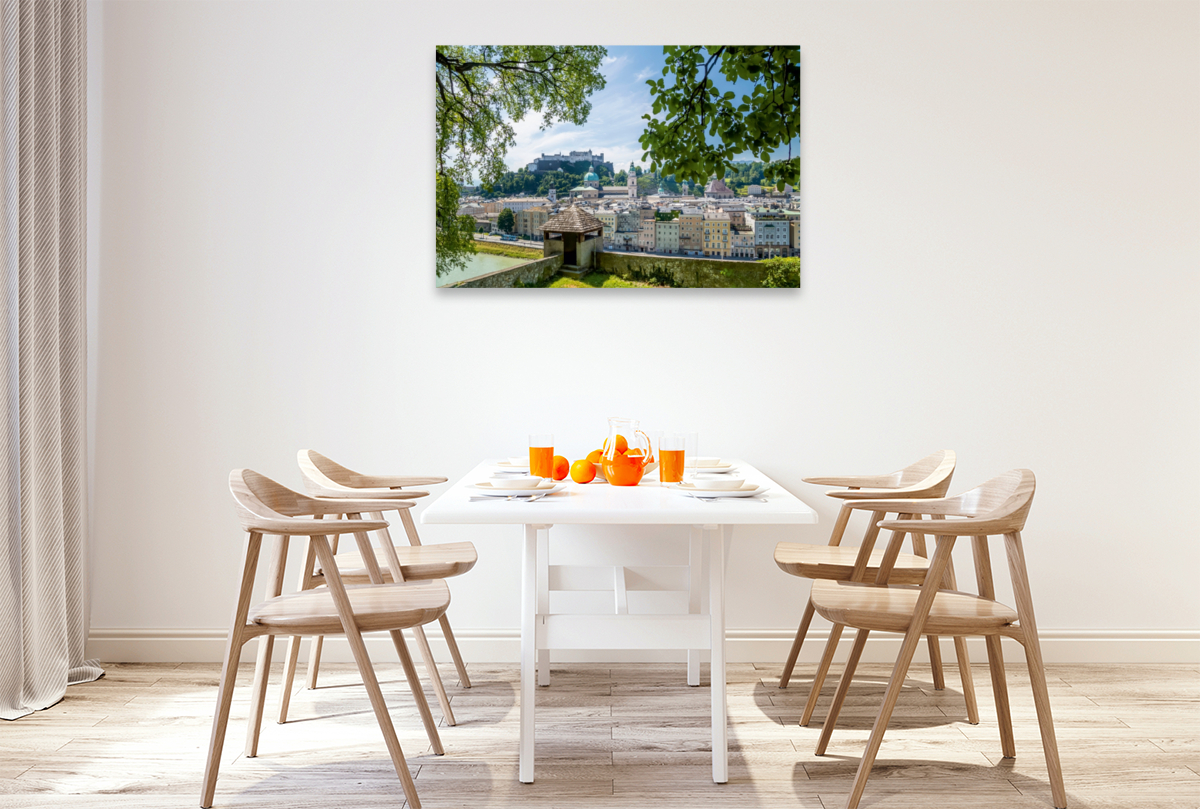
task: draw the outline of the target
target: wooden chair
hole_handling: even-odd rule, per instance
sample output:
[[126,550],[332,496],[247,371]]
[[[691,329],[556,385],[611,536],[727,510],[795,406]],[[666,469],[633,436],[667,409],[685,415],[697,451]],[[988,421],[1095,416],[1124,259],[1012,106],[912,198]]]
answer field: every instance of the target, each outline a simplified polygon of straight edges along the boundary
[[[472,569],[477,561],[476,549],[471,542],[448,543],[431,546],[422,546],[409,509],[414,504],[406,501],[428,494],[401,487],[430,485],[446,482],[445,476],[374,476],[357,473],[312,450],[300,450],[297,455],[306,490],[312,497],[335,498],[373,498],[387,501],[392,504],[371,514],[372,519],[383,520],[382,510],[396,510],[404,527],[409,545],[394,545],[386,525],[379,534],[387,566],[381,570],[383,582],[440,580],[460,575]],[[413,633],[447,724],[453,726],[456,722],[451,705],[423,628],[416,626]],[[286,722],[299,653],[300,637],[289,639],[279,713],[279,723]],[[370,574],[358,552],[338,553],[335,539],[335,558],[343,581],[352,584],[370,581]],[[443,615],[438,619],[463,688],[471,688],[470,680],[447,616]],[[310,551],[298,587],[303,591],[325,584],[324,568]],[[316,687],[323,638],[313,636],[309,657],[307,687],[311,689]]]
[[[271,645],[275,635],[345,633],[409,806],[421,806],[362,637],[363,632],[389,630],[410,683],[417,682],[415,668],[399,630],[434,621],[445,612],[451,597],[444,582],[433,581],[410,585],[368,585],[347,589],[337,570],[328,536],[353,533],[366,566],[379,570],[366,533],[387,526],[377,520],[324,520],[323,516],[371,511],[392,505],[389,500],[322,500],[304,496],[248,469],[230,473],[230,485],[240,522],[249,535],[237,604],[227,643],[202,788],[200,807],[212,807],[241,649],[251,639],[262,637],[251,699],[246,756],[255,757],[261,723]],[[288,543],[291,536],[308,536],[317,558],[329,572],[325,589],[281,595]],[[275,537],[268,566],[270,578],[267,600],[255,606],[250,605],[264,535]],[[413,692],[428,731],[436,726],[419,685]],[[441,753],[440,743],[434,742],[435,752]]]
[[[857,547],[844,547],[840,545],[853,510],[866,508],[861,502],[885,496],[894,500],[937,497],[946,495],[956,464],[956,455],[951,449],[933,453],[903,469],[884,475],[805,478],[806,483],[847,488],[826,493],[843,501],[828,546],[793,543],[778,543],[774,558],[779,567],[790,574],[816,580],[859,581],[876,578],[882,554],[870,550],[878,533],[878,524],[887,514],[883,512],[873,513],[862,543]],[[920,584],[928,567],[927,550],[923,535],[913,534],[914,554],[899,554],[894,566],[893,582]],[[812,684],[800,723],[806,727],[810,722],[841,636],[842,626],[834,624]],[[955,638],[955,647],[969,723],[976,724],[979,720],[967,649],[963,639]],[[798,630],[781,675],[779,687],[786,688],[814,614],[811,598],[807,602]],[[939,639],[931,636],[928,644],[935,689],[941,690],[945,687]],[[953,566],[947,572],[948,586],[954,587]],[[859,552],[868,547],[865,555]]]
[[[816,581],[811,596],[816,612],[830,620],[859,630],[815,753],[823,756],[867,637],[872,630],[904,633],[904,639],[845,809],[857,807],[922,633],[984,636],[996,705],[1003,757],[1016,757],[1000,638],[1011,637],[1024,646],[1055,808],[1066,809],[1066,799],[1021,536],[1035,490],[1035,478],[1029,470],[1014,470],[956,497],[927,500],[879,500],[866,505],[875,510],[933,516],[938,522],[914,519],[886,520],[879,526],[894,532],[883,555],[875,583]],[[936,524],[936,549],[921,586],[892,583],[891,578],[904,533],[929,531]],[[956,538],[971,536],[979,595],[940,589]],[[996,601],[987,539],[1003,534],[1016,606],[1014,610]]]

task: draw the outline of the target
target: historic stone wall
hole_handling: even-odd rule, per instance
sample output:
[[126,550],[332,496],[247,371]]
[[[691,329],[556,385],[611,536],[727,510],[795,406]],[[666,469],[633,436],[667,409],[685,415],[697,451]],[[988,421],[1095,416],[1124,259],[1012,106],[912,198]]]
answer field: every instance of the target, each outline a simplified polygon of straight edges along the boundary
[[627,280],[645,281],[682,287],[707,287],[716,288],[761,287],[766,274],[766,268],[757,262],[655,255],[604,251],[596,254],[595,263],[600,270],[611,273]]
[[543,282],[555,274],[563,263],[562,253],[511,267],[454,284],[449,287],[500,287],[531,286]]

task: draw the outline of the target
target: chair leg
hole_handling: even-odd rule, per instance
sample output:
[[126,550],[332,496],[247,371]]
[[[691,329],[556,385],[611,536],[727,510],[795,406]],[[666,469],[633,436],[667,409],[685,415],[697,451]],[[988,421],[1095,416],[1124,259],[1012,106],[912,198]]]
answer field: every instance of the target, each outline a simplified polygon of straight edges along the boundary
[[810,598],[806,604],[796,635],[784,665],[779,684],[779,689],[787,688],[792,673],[804,640],[811,623],[815,611]]
[[233,692],[237,673],[237,665],[242,643],[236,641],[231,633],[227,648],[218,690],[217,701],[205,770],[203,778],[200,805],[203,809],[209,809],[214,802],[215,786],[231,708]]
[[[970,665],[969,654],[965,637],[955,637],[954,642],[960,678],[969,724],[980,724],[977,698],[975,693]],[[956,575],[952,558],[948,563],[944,578],[946,589],[957,590]]]
[[824,682],[832,663],[843,628],[840,624],[833,624],[827,643],[813,681],[800,723],[801,726],[808,726],[813,714]]
[[323,643],[323,636],[317,635],[312,638],[310,645],[310,651],[306,674],[306,688],[311,690],[316,688]]
[[968,650],[965,637],[955,637],[954,642],[962,690],[965,702],[969,724],[976,725],[980,723],[978,707],[973,681]]
[[[934,691],[941,691],[945,689],[944,668],[939,637],[931,635],[927,636]],[[923,558],[928,558],[924,534],[914,533],[912,539],[915,554]],[[901,517],[911,519],[912,515]]]
[[301,636],[290,636],[288,640],[283,681],[277,722],[281,724],[286,723],[298,662],[300,647],[302,640]]
[[437,665],[422,626],[414,626],[413,631],[417,645],[435,692],[436,697],[444,717],[449,726],[455,726],[456,723],[448,696],[438,670]]
[[[256,757],[259,735],[261,730],[267,683],[269,678],[274,641],[274,636],[268,635],[260,639],[252,690],[245,753],[247,757]],[[289,542],[289,537],[283,535],[274,545],[271,552],[271,560],[268,568],[271,572],[266,594],[267,598],[274,598],[282,593],[283,579]]]
[[1039,639],[1020,534],[1016,532],[1005,535],[1012,584],[1034,699],[1055,809],[1065,809],[1067,802],[1052,716]]
[[931,635],[926,637],[928,646],[933,682],[934,690],[939,691],[945,690],[945,683],[942,658],[940,646],[940,639],[936,636]]
[[[323,569],[327,571],[327,582],[358,669],[410,808],[420,809],[420,801],[400,745],[362,636],[355,622],[353,610],[326,538],[318,535],[312,540]],[[397,629],[390,632],[397,646],[407,674],[415,675],[415,669],[409,656],[401,632]],[[419,689],[416,694],[418,706],[424,705],[423,717],[430,712]]]
[[835,693],[834,700],[824,721],[821,734],[815,751],[816,755],[824,755],[836,723],[838,715],[846,697],[856,669],[869,636],[869,630],[860,629],[857,633],[849,658]]
[[[867,746],[862,756],[852,789],[846,804],[846,809],[856,809],[861,798],[895,706],[907,675],[908,669],[920,639],[920,629],[918,625],[910,628],[897,660],[879,713],[874,724]],[[919,623],[924,624],[924,615]]]
[[1001,638],[996,635],[990,635],[985,638],[998,721],[1003,758],[1012,758],[1016,756],[1015,738],[1012,724],[1002,650]]
[[260,637],[251,695],[245,752],[246,757],[251,758],[256,756],[264,709],[267,684],[269,676],[274,639],[271,635]]
[[261,543],[261,534],[250,532],[238,603],[235,609],[225,652],[207,758],[202,783],[200,806],[204,809],[212,807],[219,766],[229,718],[241,649],[246,639],[246,622]]
[[433,751],[437,755],[444,755],[444,751],[436,725],[421,685],[419,677],[401,630],[391,630],[390,634],[415,701]]
[[901,690],[911,662],[921,638],[927,620],[952,552],[955,538],[938,535],[937,546],[913,611],[911,620],[895,663],[891,679],[858,769],[853,786],[846,803],[846,809],[856,809],[860,800]]
[[453,661],[460,680],[460,688],[471,688],[471,681],[448,619],[444,613],[438,620],[441,627]]

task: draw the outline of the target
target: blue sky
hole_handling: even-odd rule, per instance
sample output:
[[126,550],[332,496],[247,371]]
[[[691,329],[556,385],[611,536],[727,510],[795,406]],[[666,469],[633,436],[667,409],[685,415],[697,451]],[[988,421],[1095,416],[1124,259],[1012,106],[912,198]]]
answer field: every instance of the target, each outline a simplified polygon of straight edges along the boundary
[[[544,131],[540,131],[541,116],[535,113],[514,124],[516,143],[507,153],[506,164],[514,171],[530,162],[539,155],[591,149],[592,153],[603,153],[606,161],[612,162],[616,171],[628,168],[631,161],[641,164],[642,149],[637,141],[644,129],[642,115],[651,112],[650,92],[646,80],[661,77],[664,60],[662,46],[610,46],[601,69],[606,79],[606,88],[590,96],[592,110],[586,125],[558,124]],[[799,138],[793,144],[793,154],[799,154]],[[718,77],[718,85],[734,87]],[[776,154],[786,155],[786,147]]]

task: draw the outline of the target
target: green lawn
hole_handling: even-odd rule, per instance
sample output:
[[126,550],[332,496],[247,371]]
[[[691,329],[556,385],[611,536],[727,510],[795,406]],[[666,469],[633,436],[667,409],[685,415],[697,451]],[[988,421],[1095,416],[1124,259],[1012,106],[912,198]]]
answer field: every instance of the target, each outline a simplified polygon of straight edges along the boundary
[[538,259],[543,257],[542,251],[537,249],[524,247],[510,243],[501,243],[480,240],[476,240],[474,245],[477,252],[501,255],[513,258],[531,259]]
[[586,275],[581,279],[570,278],[562,276],[554,278],[547,286],[551,288],[643,288],[655,286],[648,283],[627,281],[609,273],[595,272]]

